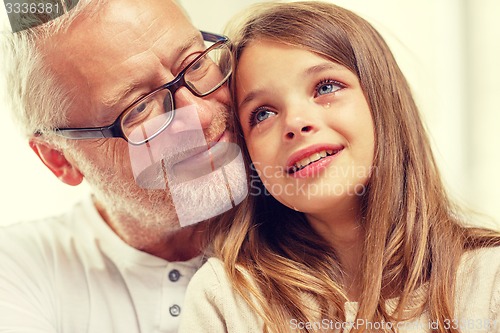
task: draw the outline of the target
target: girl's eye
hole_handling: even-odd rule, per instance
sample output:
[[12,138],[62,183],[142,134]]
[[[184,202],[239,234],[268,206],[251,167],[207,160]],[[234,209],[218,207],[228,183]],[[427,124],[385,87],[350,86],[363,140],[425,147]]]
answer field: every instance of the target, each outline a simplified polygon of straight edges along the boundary
[[316,97],[328,94],[334,93],[339,90],[344,88],[345,86],[339,82],[334,80],[328,79],[320,82],[315,88],[315,97]]
[[267,108],[263,107],[260,107],[251,112],[250,117],[250,126],[252,127],[260,123],[268,118],[276,115],[276,112],[272,111]]

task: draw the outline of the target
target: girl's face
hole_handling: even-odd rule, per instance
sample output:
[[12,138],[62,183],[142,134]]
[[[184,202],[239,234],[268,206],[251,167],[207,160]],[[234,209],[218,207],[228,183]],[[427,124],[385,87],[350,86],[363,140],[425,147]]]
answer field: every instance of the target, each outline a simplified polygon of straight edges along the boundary
[[236,73],[236,93],[239,118],[250,155],[257,171],[266,188],[278,201],[296,210],[312,214],[338,212],[344,209],[351,211],[355,210],[359,197],[365,193],[365,187],[369,178],[374,155],[374,130],[370,110],[356,75],[346,68],[323,57],[303,49],[260,39],[249,44],[242,53]]

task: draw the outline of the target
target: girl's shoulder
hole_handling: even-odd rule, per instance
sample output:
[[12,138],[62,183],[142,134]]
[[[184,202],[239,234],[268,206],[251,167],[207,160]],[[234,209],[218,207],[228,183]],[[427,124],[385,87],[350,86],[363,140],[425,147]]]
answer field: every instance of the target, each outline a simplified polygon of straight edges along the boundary
[[458,319],[464,322],[474,319],[483,320],[488,323],[493,320],[496,325],[500,325],[500,247],[490,247],[471,250],[463,254],[458,268],[456,286],[455,290],[456,296],[456,311]]
[[[214,290],[219,295],[228,293],[233,294],[236,292],[233,286],[233,282],[227,272],[223,262],[219,259],[214,257],[209,258],[195,274],[189,284],[197,285],[206,290]],[[255,282],[250,273],[241,267],[238,267],[237,270],[241,277],[245,278],[248,283],[254,287],[256,287]]]
[[262,332],[263,323],[253,310],[235,290],[221,260],[214,258],[209,258],[195,274],[191,280],[188,287],[185,300],[185,308],[183,311],[183,317],[188,319],[181,319],[181,328],[178,332],[244,332],[253,333]]
[[458,274],[463,276],[465,278],[469,278],[466,276],[474,276],[475,278],[488,279],[496,277],[499,278],[500,270],[500,245],[495,247],[488,247],[471,250],[468,251],[463,254],[459,264]]
[[205,263],[200,267],[193,278],[197,277],[196,278],[202,281],[204,281],[208,284],[219,284],[222,282],[228,281],[227,275],[225,271],[223,262],[216,258],[212,257],[207,259]]
[[202,294],[211,299],[216,299],[220,298],[227,293],[232,291],[231,282],[225,270],[223,262],[216,258],[209,258],[196,272],[189,283],[188,289],[188,293],[201,295]]

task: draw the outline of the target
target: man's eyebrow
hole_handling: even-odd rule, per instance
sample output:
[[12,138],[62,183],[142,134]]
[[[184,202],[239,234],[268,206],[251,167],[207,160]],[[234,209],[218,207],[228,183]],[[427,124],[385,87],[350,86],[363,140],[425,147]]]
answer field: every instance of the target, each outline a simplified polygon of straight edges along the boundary
[[126,98],[129,94],[137,89],[140,85],[140,83],[136,82],[135,83],[131,82],[127,84],[118,88],[118,92],[114,93],[112,93],[108,96],[104,96],[102,100],[102,104],[107,107],[109,108],[113,108],[114,107]]
[[[112,92],[108,95],[103,97],[102,100],[103,105],[109,108],[113,108],[118,104],[126,99],[128,95],[137,90],[142,85],[145,83],[142,79],[135,79],[121,86]],[[180,46],[175,50],[175,54],[180,55],[184,54],[188,50],[201,41],[201,45],[203,43],[201,35],[193,35],[188,39]],[[128,104],[131,105],[135,100]],[[129,106],[127,105],[125,108]]]

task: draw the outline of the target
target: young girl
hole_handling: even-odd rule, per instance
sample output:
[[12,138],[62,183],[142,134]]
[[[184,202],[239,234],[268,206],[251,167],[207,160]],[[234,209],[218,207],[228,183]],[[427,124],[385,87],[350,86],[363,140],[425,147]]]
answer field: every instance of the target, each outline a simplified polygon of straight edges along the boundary
[[468,227],[445,193],[419,114],[405,79],[383,39],[366,21],[347,10],[322,2],[297,2],[281,4],[266,4],[254,8],[232,37],[237,67],[231,81],[239,126],[245,141],[250,172],[250,196],[237,209],[212,225],[213,256],[194,277],[189,288],[180,332],[320,332],[346,331],[449,332],[500,332],[500,234],[489,230]]

